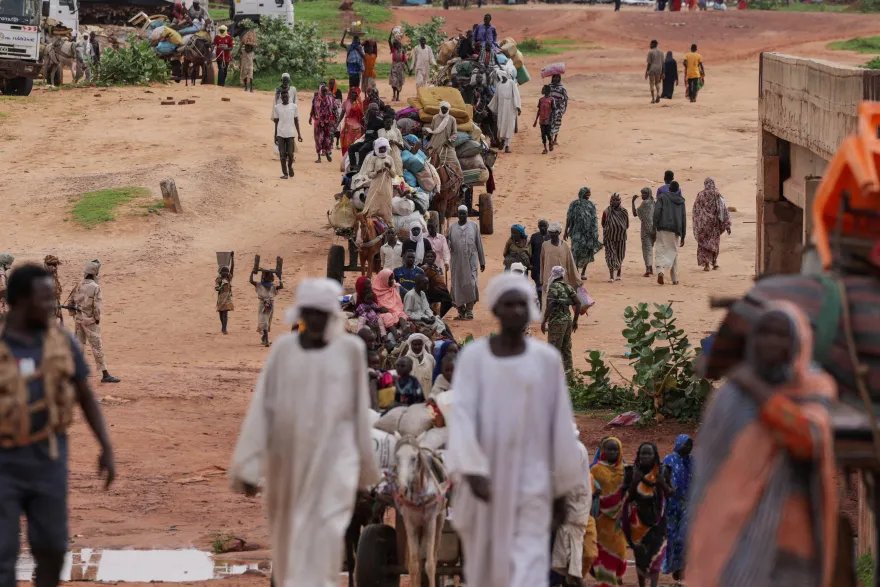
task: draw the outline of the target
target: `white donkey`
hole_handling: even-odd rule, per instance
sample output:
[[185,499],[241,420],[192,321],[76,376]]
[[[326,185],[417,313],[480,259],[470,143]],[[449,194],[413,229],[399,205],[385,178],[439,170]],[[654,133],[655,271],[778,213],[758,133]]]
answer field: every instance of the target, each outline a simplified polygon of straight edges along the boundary
[[397,469],[394,494],[395,504],[402,517],[407,535],[408,555],[408,570],[411,587],[421,587],[421,576],[423,568],[427,575],[429,587],[436,587],[436,568],[441,533],[445,522],[448,502],[447,495],[449,484],[445,468],[440,460],[428,449],[421,448],[415,438],[406,435],[398,441],[396,452]]

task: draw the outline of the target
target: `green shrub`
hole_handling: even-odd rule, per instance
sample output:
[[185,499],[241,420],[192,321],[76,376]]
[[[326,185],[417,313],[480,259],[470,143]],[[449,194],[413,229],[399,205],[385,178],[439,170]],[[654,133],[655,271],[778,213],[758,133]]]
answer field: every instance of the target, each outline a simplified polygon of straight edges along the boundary
[[874,70],[880,70],[880,57],[874,57],[872,60],[867,62],[863,67]]
[[73,207],[72,214],[75,221],[84,227],[90,229],[102,223],[115,220],[117,208],[122,205],[132,200],[149,195],[150,191],[143,187],[132,187],[113,188],[84,193]]
[[[258,46],[255,51],[254,72],[288,72],[293,79],[318,81],[324,76],[328,62],[334,54],[325,41],[319,37],[317,23],[298,20],[291,31],[283,18],[261,18],[258,25],[249,20],[242,21],[242,26],[255,29],[257,34]],[[241,44],[237,44],[233,50],[233,68],[237,74],[240,61]]]
[[853,51],[866,54],[880,53],[880,36],[872,37],[856,37],[845,41],[831,42],[828,47],[833,50],[844,50]]
[[422,23],[415,25],[411,25],[404,21],[400,22],[406,41],[406,46],[409,51],[413,50],[418,43],[420,38],[424,36],[426,39],[426,44],[431,47],[435,54],[439,51],[440,44],[448,38],[446,33],[441,30],[445,23],[445,19],[441,17],[432,16],[429,22]]
[[857,559],[857,576],[859,583],[862,587],[872,587],[874,584],[874,560],[871,553],[865,553]]
[[148,85],[152,83],[167,83],[170,77],[168,63],[159,57],[150,46],[148,41],[139,41],[132,35],[128,37],[129,46],[116,49],[108,48],[102,52],[100,61],[94,66],[97,76],[97,85],[104,86],[127,85]]

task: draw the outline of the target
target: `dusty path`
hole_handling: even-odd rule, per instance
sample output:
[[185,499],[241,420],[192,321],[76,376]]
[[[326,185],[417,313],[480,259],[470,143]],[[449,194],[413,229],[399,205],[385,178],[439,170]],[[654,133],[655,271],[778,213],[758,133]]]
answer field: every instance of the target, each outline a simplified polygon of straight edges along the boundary
[[[260,365],[267,354],[255,331],[255,299],[245,276],[253,255],[285,257],[287,291],[281,294],[277,307],[285,308],[300,277],[324,274],[327,248],[335,241],[326,228],[326,215],[339,184],[338,163],[316,165],[307,114],[308,93],[299,94],[305,140],[297,157],[296,180],[282,181],[271,148],[270,95],[218,87],[39,91],[27,100],[0,100],[0,136],[1,250],[12,250],[20,261],[40,259],[49,252],[63,258],[62,274],[68,289],[85,260],[101,258],[105,306],[104,339],[110,369],[124,381],[113,387],[99,386],[116,446],[120,478],[109,492],[101,492],[94,472],[95,446],[81,422],[74,430],[71,488],[71,527],[75,545],[112,547],[207,546],[215,533],[228,532],[265,543],[266,529],[259,502],[231,494],[219,466],[225,468]],[[691,202],[706,176],[712,176],[734,212],[732,236],[722,239],[721,270],[704,275],[697,266],[691,235],[682,252],[682,285],[661,287],[643,277],[637,224],[632,222],[622,283],[605,283],[604,259],[591,266],[588,287],[598,303],[575,338],[575,353],[598,347],[623,368],[622,310],[631,303],[673,301],[681,324],[695,342],[721,318],[706,307],[713,293],[737,294],[747,289],[753,277],[757,53],[771,48],[828,58],[824,43],[844,31],[848,36],[878,30],[880,18],[861,15],[756,13],[700,14],[655,14],[643,9],[522,8],[492,10],[502,35],[582,39],[599,48],[527,61],[535,79],[542,63],[563,59],[570,64],[566,84],[572,100],[556,153],[541,156],[539,134],[530,127],[540,87],[537,79],[523,88],[523,115],[513,154],[499,156],[495,235],[484,239],[489,261],[481,285],[501,269],[501,252],[511,223],[522,222],[533,231],[538,217],[560,220],[580,187],[588,184],[601,211],[616,190],[628,201],[642,186],[658,187],[665,169],[673,168]],[[176,178],[186,213],[144,216],[136,201],[113,222],[87,231],[70,221],[71,201],[83,191],[138,184],[157,192],[160,179]],[[643,76],[647,40],[654,37],[680,57],[690,42],[698,42],[706,59],[707,85],[697,104],[685,103],[681,86],[674,101],[652,106]],[[214,251],[235,249],[239,262],[229,336],[221,337],[214,307]],[[475,320],[456,334],[485,334],[492,325],[485,306],[478,305]],[[682,426],[664,425],[647,433],[667,451]],[[481,14],[454,10],[443,14],[453,28],[467,28]],[[411,22],[443,11],[403,8],[394,14]],[[158,101],[166,96],[196,98],[196,105],[162,107]],[[600,421],[582,422],[591,448],[602,433]],[[634,452],[642,434],[626,431],[626,453]],[[415,92],[410,78],[403,95]],[[857,63],[854,55],[833,55]],[[283,329],[276,317],[275,337]]]

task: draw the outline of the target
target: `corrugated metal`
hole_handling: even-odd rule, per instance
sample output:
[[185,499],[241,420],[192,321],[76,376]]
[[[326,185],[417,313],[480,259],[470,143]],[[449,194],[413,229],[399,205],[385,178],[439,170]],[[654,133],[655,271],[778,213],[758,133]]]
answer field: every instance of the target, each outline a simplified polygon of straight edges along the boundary
[[843,140],[856,129],[858,104],[869,94],[875,99],[880,99],[880,77],[867,79],[866,74],[875,72],[814,59],[809,59],[774,53],[762,53],[761,58],[759,115],[763,129],[783,139],[807,148],[826,159],[830,160]]
[[873,101],[880,101],[880,70],[865,70],[863,88],[864,88],[863,97],[864,100]]

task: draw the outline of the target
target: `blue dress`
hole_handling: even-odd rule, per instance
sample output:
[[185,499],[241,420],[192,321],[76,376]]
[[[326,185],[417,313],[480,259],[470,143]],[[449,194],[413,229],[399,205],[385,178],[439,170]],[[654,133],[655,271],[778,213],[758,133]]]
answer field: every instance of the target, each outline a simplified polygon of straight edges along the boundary
[[667,545],[661,573],[670,574],[685,569],[685,541],[687,534],[687,501],[689,485],[694,467],[694,456],[683,457],[678,453],[692,437],[682,433],[676,439],[674,446],[674,452],[664,458],[663,463],[671,468],[671,481],[676,493],[666,498]]

